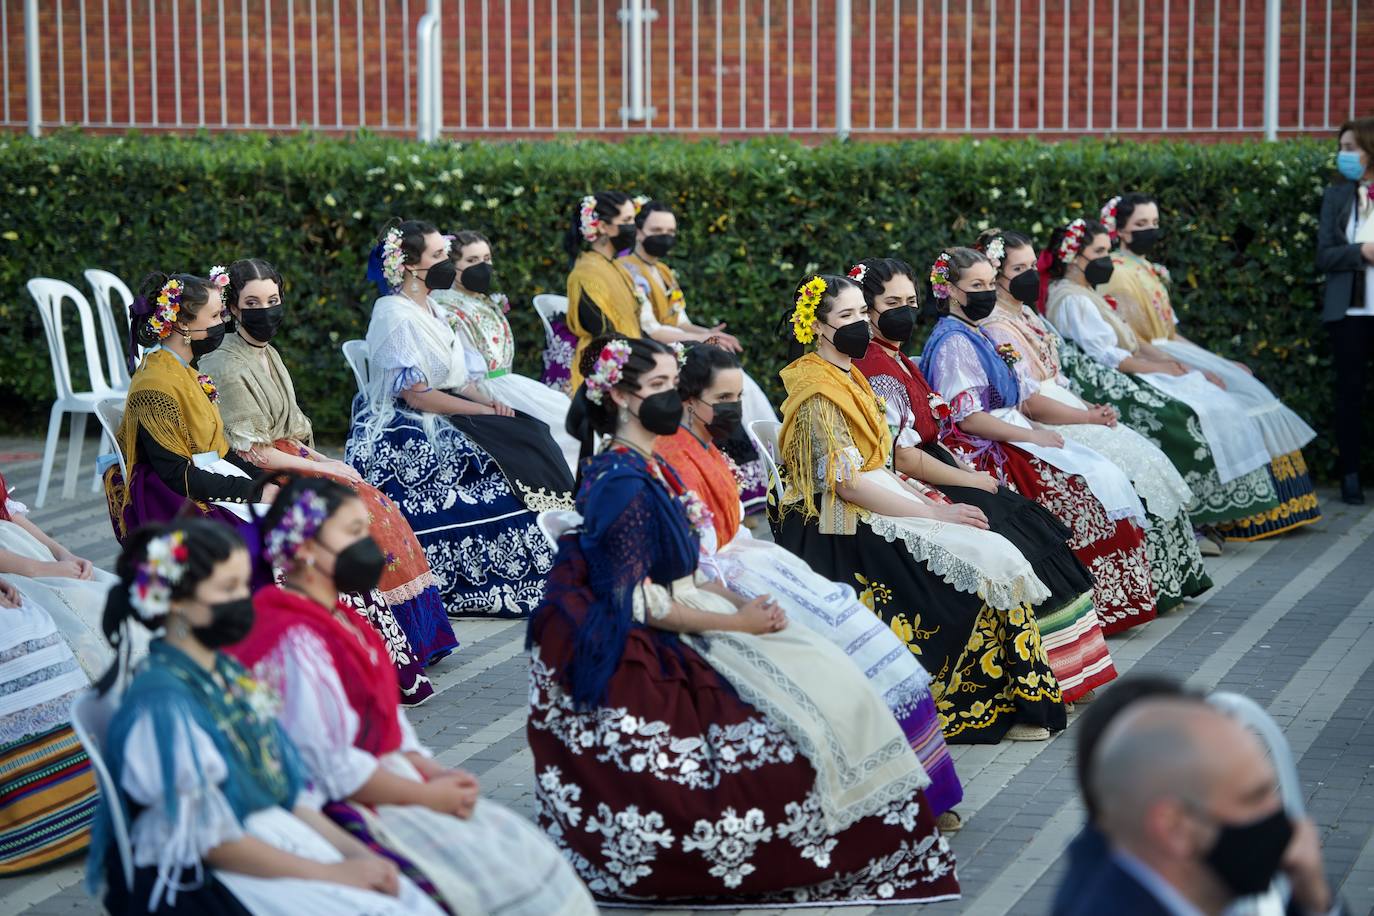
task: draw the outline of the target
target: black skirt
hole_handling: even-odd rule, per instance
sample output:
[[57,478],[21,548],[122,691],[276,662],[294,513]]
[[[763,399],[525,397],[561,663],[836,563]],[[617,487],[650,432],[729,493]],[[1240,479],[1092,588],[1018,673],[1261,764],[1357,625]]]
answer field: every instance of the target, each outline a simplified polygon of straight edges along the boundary
[[527,414],[517,411],[513,417],[490,415],[450,415],[449,419],[455,427],[496,461],[515,495],[533,512],[562,508],[571,508],[574,481],[565,459],[546,424]]
[[175,905],[168,905],[164,895],[156,910],[147,908],[152,892],[158,881],[158,868],[151,866],[134,868],[133,889],[126,888],[117,853],[111,849],[106,875],[107,890],[103,902],[106,912],[114,916],[134,916],[138,914],[157,914],[163,916],[174,914],[187,914],[191,916],[253,916],[219,880],[209,868],[205,869],[203,880],[198,887],[177,890]]
[[854,587],[862,601],[890,627],[929,672],[941,726],[948,743],[997,743],[1014,724],[1021,723],[1061,730],[1066,726],[1066,714],[1059,689],[1041,647],[1033,613],[1028,607],[1003,611],[988,607],[978,595],[958,591],[914,558],[900,541],[890,542],[860,521],[855,535],[822,535],[817,522],[794,511],[772,521],[776,542],[807,562],[819,575]]
[[[940,485],[937,489],[955,503],[972,505],[981,510],[987,518],[990,530],[1009,540],[1030,562],[1038,577],[1052,593],[1041,606],[1047,610],[1058,609],[1094,589],[1095,578],[1068,546],[1073,532],[1044,507],[1004,486],[992,493],[976,488]],[[958,466],[948,451],[938,444],[922,443],[921,451],[946,464]]]

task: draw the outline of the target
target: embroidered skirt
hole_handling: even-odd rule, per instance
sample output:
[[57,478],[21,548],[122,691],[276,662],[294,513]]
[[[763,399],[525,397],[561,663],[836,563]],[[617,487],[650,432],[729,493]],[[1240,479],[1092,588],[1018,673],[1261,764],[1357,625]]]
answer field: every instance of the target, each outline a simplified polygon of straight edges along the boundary
[[1227,540],[1242,541],[1255,541],[1293,530],[1320,520],[1322,515],[1311,476],[1300,450],[1273,459],[1267,469],[1279,503],[1270,509],[1218,525],[1218,529]]

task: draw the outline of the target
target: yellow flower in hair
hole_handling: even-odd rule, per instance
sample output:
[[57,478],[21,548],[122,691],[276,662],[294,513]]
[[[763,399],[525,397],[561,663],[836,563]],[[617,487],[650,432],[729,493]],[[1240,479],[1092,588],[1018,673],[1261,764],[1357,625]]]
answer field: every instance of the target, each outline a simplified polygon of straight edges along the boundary
[[815,338],[814,325],[817,317],[816,311],[827,288],[825,281],[819,275],[803,285],[796,301],[791,320],[793,327],[794,338],[800,343],[805,344],[812,342]]

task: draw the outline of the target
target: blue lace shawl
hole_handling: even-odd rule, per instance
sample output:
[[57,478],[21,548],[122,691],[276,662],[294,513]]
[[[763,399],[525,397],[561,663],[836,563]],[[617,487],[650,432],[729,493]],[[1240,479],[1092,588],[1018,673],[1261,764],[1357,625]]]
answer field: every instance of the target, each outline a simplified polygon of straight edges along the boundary
[[937,324],[923,348],[919,364],[922,374],[938,387],[934,370],[934,358],[945,339],[952,336],[963,336],[972,344],[991,387],[995,390],[1003,406],[1016,407],[1021,400],[1019,383],[1014,372],[996,351],[993,343],[979,331],[951,316],[944,316]]
[[[163,781],[163,799],[168,819],[176,820],[179,805],[174,753],[176,735],[189,720],[210,736],[226,764],[228,775],[218,788],[241,823],[254,812],[275,806],[291,809],[304,782],[304,767],[295,748],[274,717],[255,707],[254,700],[268,696],[241,664],[223,653],[218,655],[215,671],[227,689],[185,654],[158,639],[151,643],[148,658],[127,689],[113,718],[104,744],[105,760],[114,784],[120,786],[124,769],[124,751],[131,729],[146,714],[151,715]],[[86,883],[95,891],[102,886],[109,847],[113,843],[109,804],[120,804],[127,824],[135,813],[122,792],[117,800],[102,795],[93,825]]]
[[[583,518],[582,525],[561,542],[557,564],[561,565],[574,550],[585,559],[588,581],[567,586],[551,579],[544,600],[556,608],[565,589],[590,591],[590,598],[584,618],[576,623],[573,650],[567,675],[573,700],[581,709],[603,703],[608,684],[619,665],[630,629],[640,625],[633,620],[634,593],[646,579],[666,587],[697,569],[699,541],[680,501],[654,474],[643,455],[618,448],[590,458],[584,465],[582,484],[576,498],[576,507]],[[661,473],[680,489],[682,484],[670,466],[656,458]],[[538,641],[540,614],[531,620],[528,642]],[[677,644],[676,637],[656,630],[654,635]]]

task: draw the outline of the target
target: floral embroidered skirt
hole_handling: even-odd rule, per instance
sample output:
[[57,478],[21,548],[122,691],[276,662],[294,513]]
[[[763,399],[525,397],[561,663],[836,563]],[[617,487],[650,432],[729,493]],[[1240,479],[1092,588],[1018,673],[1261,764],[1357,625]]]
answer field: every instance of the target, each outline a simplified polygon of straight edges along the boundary
[[952,899],[959,893],[952,852],[934,824],[934,812],[921,791],[834,833],[826,829],[813,768],[788,736],[775,723],[749,704],[693,649],[671,635],[634,624],[602,705],[578,710],[565,688],[573,634],[590,604],[585,560],[573,544],[550,575],[549,598],[536,614],[541,640],[531,648],[531,712],[526,733],[533,753],[539,821],[599,900],[620,903],[669,903],[686,906],[839,904]]
[[367,435],[371,411],[359,397],[355,402],[353,424],[344,457],[365,479],[398,506],[422,547],[439,584],[441,598],[449,617],[525,617],[540,603],[545,576],[553,563],[553,550],[536,525],[535,516],[512,491],[495,460],[447,422],[436,423],[433,441],[426,432],[419,415],[398,409],[374,439]]
[[1266,469],[1277,495],[1277,506],[1248,516],[1218,525],[1218,529],[1227,540],[1244,541],[1255,541],[1293,530],[1320,520],[1322,516],[1318,498],[1306,463],[1300,450],[1273,459]]
[[548,339],[543,356],[544,369],[539,380],[547,386],[570,396],[574,393],[571,389],[572,364],[577,344],[577,338],[561,317],[554,317],[551,322],[552,334]]
[[799,512],[789,512],[773,524],[776,542],[798,556],[821,576],[856,588],[860,600],[896,633],[932,676],[932,690],[947,743],[996,743],[1017,722],[1060,730],[1067,723],[1061,692],[1044,652],[1035,614],[1024,605],[1005,612],[989,607],[978,595],[957,590],[912,556],[903,542],[886,540],[861,521],[854,535],[822,535],[816,522],[805,520]]

